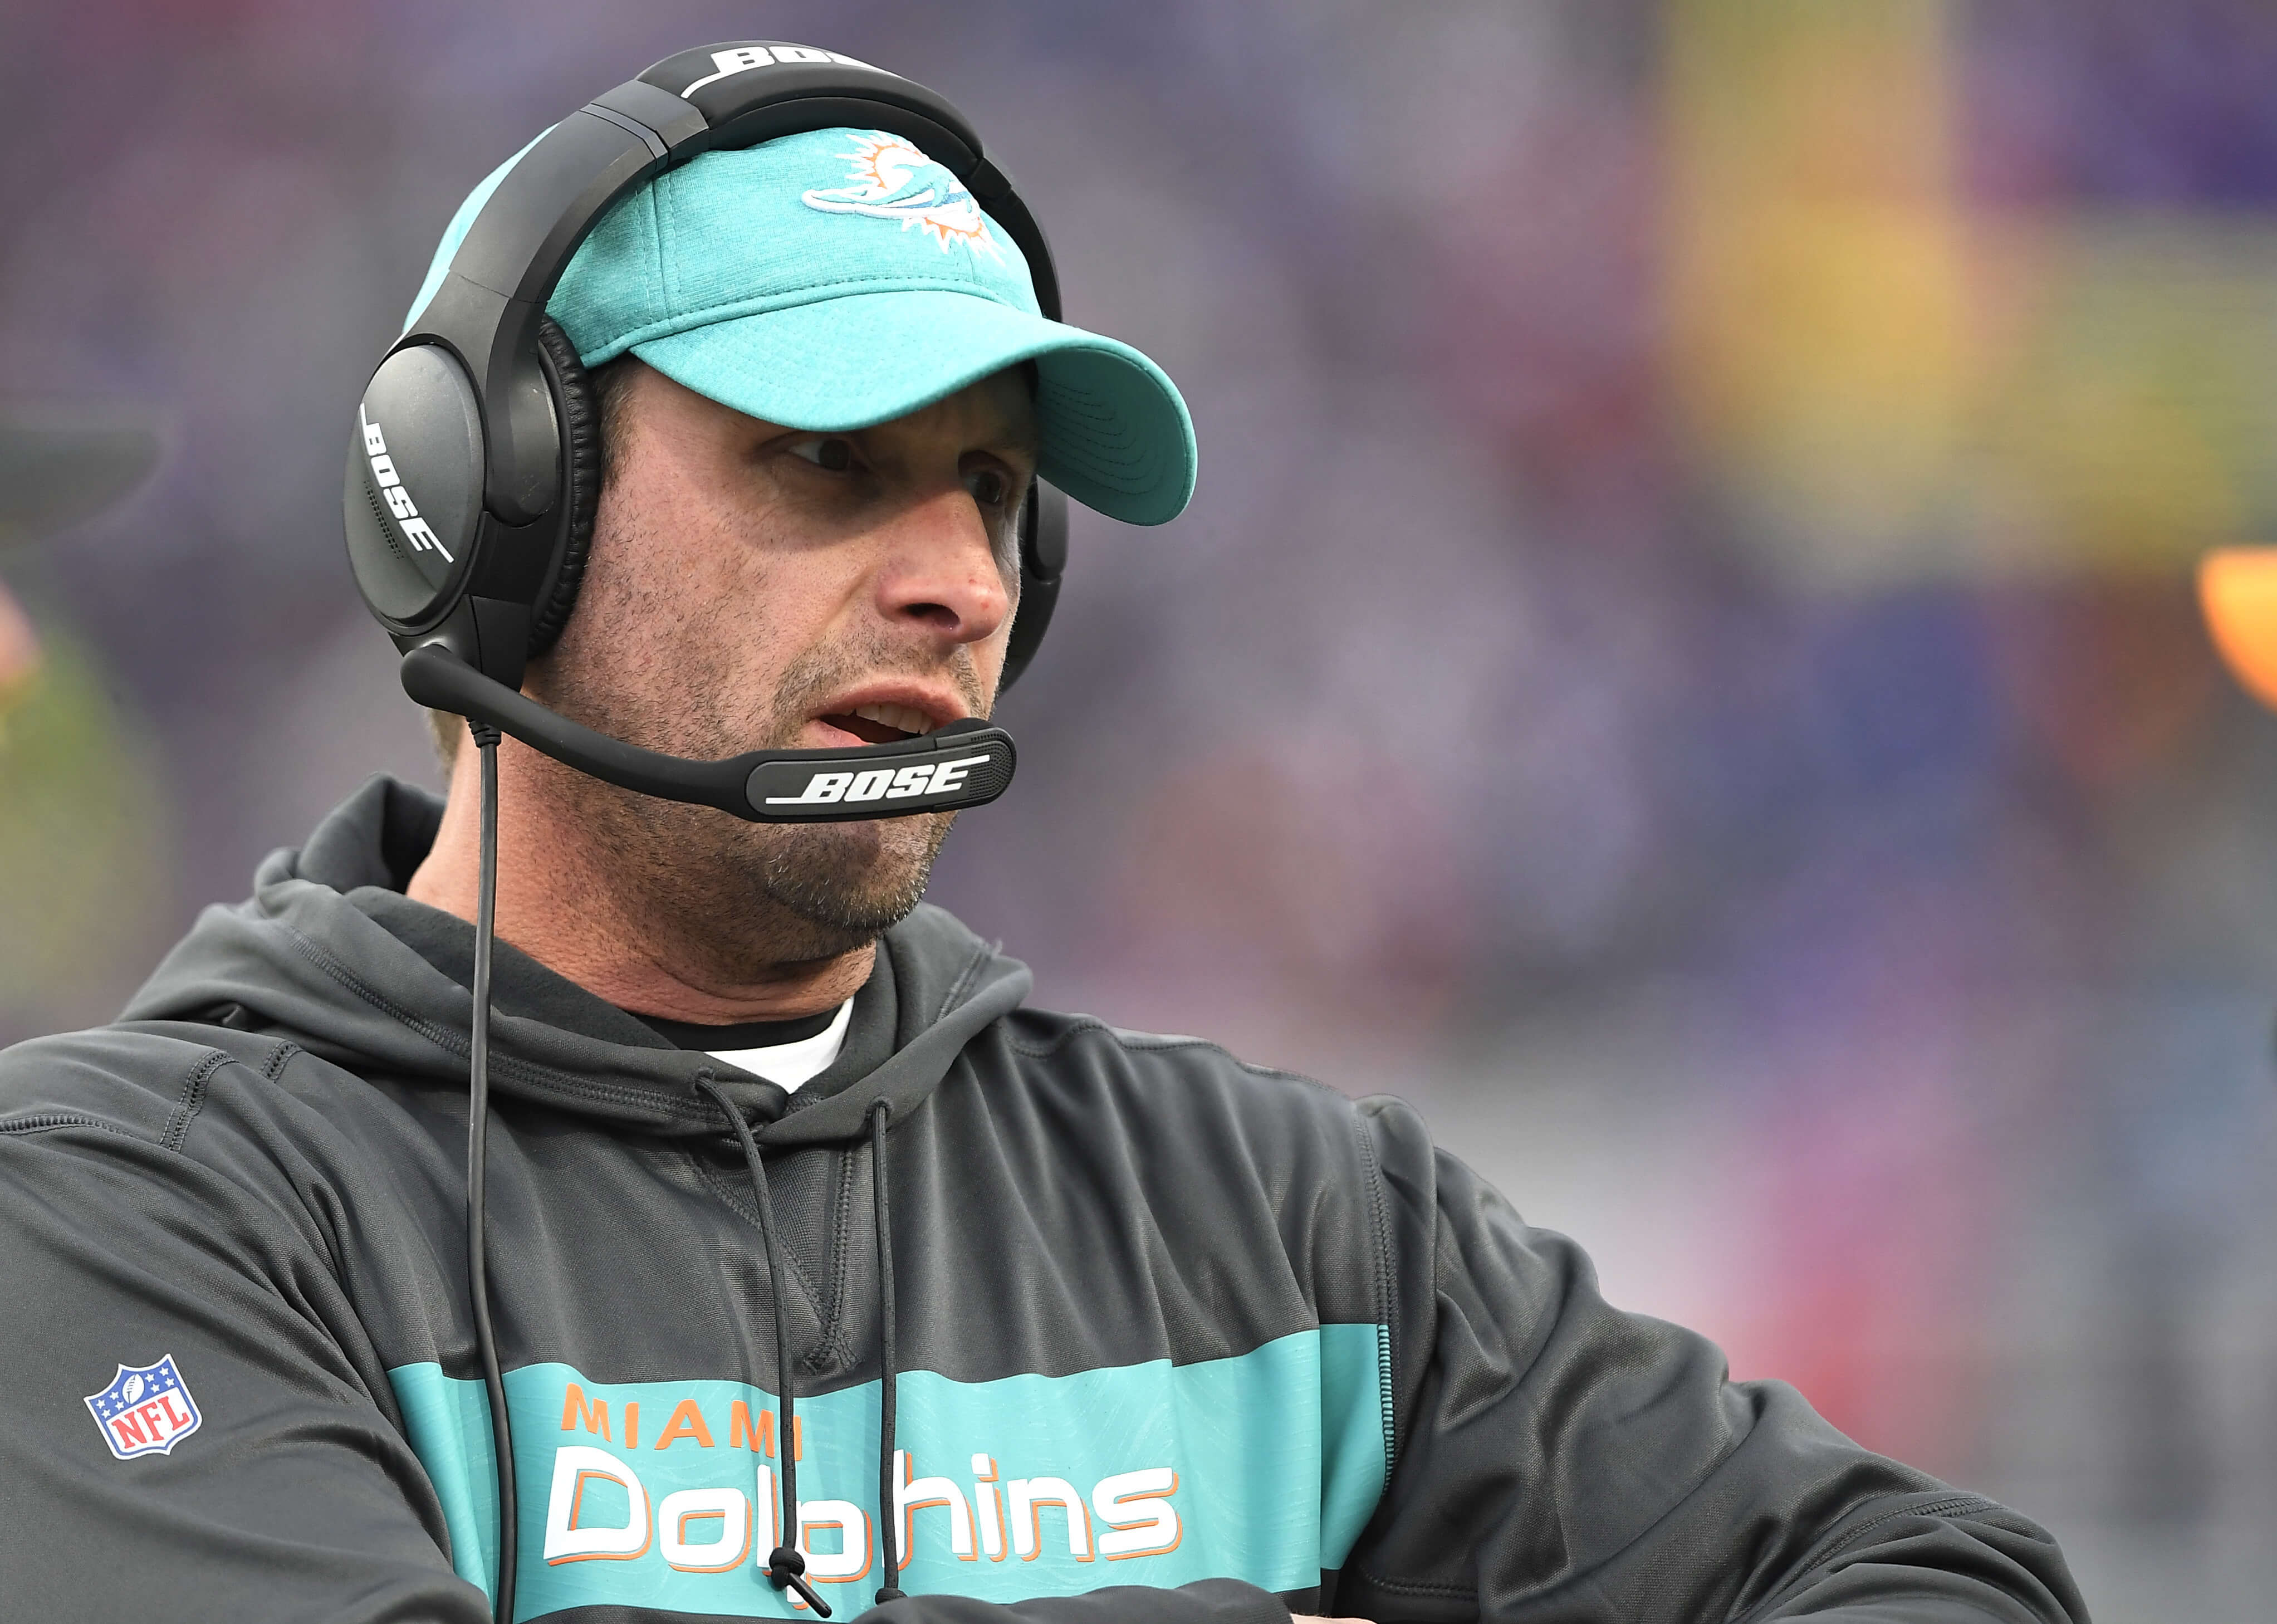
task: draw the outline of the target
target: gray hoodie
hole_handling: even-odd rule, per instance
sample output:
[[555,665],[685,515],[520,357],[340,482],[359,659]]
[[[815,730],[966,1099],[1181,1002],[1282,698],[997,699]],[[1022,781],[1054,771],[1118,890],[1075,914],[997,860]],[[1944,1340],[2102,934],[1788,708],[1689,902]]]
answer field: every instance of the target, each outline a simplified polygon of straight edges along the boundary
[[[887,934],[836,1063],[795,1095],[655,1033],[500,943],[489,1157],[491,1289],[514,1433],[518,1617],[601,1620],[799,1616],[764,1570],[772,1546],[794,1536],[819,1591],[842,1617],[871,1605],[890,1517],[902,1564],[883,1621],[1273,1623],[1287,1606],[1395,1620],[2083,1620],[2054,1544],[2028,1521],[1854,1446],[1781,1384],[1730,1384],[1714,1347],[1679,1329],[1610,1309],[1571,1242],[1526,1225],[1394,1100],[1359,1102],[1191,1039],[1144,1036],[1025,1007],[1029,973],[927,906]],[[480,1620],[495,1574],[495,1464],[468,1315],[462,1193],[472,930],[401,894],[440,817],[431,796],[378,780],[259,873],[251,901],[207,911],[114,1026],[23,1044],[0,1056],[0,1605],[6,1617]],[[753,1186],[767,1189],[787,1261],[768,1277]],[[796,1531],[779,1528],[777,1473],[796,1468]],[[755,1180],[726,1110],[744,1116],[766,1177]],[[787,1380],[799,1406],[788,1440],[771,1414]]]

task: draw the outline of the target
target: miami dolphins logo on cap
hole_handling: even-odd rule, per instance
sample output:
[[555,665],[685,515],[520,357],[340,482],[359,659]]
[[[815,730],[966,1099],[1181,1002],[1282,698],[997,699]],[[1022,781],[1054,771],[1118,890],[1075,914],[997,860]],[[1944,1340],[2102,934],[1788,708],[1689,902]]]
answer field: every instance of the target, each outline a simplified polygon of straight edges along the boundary
[[874,131],[858,136],[856,150],[837,155],[853,161],[848,187],[807,190],[801,198],[807,206],[821,211],[855,214],[900,221],[904,231],[915,225],[932,234],[944,250],[959,241],[1001,262],[1001,254],[976,200],[953,172],[902,139]]

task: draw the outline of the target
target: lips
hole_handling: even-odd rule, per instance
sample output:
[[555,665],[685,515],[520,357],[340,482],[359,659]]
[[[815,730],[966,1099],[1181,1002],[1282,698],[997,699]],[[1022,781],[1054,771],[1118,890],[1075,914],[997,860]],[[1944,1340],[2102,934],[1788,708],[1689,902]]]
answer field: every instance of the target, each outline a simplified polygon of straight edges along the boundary
[[967,713],[964,707],[927,696],[905,695],[899,698],[868,698],[820,713],[810,726],[829,736],[814,742],[823,747],[847,747],[858,743],[873,745],[895,743],[923,736]]
[[891,703],[874,703],[857,706],[849,713],[827,713],[819,719],[825,725],[853,735],[869,743],[888,743],[929,733],[936,724],[922,711],[911,706]]

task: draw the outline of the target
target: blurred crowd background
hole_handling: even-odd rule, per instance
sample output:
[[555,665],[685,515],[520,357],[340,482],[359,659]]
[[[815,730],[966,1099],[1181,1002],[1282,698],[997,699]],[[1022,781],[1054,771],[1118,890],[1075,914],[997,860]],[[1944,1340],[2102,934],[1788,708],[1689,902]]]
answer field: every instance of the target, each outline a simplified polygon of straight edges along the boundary
[[910,73],[971,112],[1054,235],[1073,319],[1140,344],[1182,384],[1204,447],[1192,510],[1159,532],[1077,515],[1072,577],[1040,661],[1001,713],[1023,743],[1021,782],[952,840],[933,895],[1036,966],[1040,1000],[1134,1026],[1203,1033],[1352,1091],[1405,1094],[1533,1219],[1581,1237],[1617,1302],[1710,1330],[1743,1376],[1786,1376],[1853,1436],[2024,1508],[2064,1538],[2104,1621],[2265,1619],[2277,1585],[2277,728],[2217,667],[2194,611],[2189,572],[2209,545],[2277,541],[2277,12],[2258,0],[1578,0],[699,4],[8,0],[0,8],[0,410],[141,415],[161,453],[137,495],[66,535],[0,553],[0,580],[22,612],[0,675],[0,1040],[105,1019],[200,906],[243,896],[252,866],[376,770],[436,782],[424,732],[343,568],[337,484],[353,403],[458,199],[546,122],[660,56],[716,38],[811,40]]

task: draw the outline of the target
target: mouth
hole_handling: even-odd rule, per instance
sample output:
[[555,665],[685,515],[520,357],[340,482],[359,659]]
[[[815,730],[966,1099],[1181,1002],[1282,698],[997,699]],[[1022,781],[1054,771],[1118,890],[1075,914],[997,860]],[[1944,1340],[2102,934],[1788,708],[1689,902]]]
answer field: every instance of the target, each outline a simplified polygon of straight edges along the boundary
[[823,729],[842,736],[820,741],[826,746],[842,747],[855,743],[879,744],[895,743],[928,734],[951,718],[937,716],[916,705],[892,702],[873,702],[856,705],[848,710],[824,713],[815,719]]

